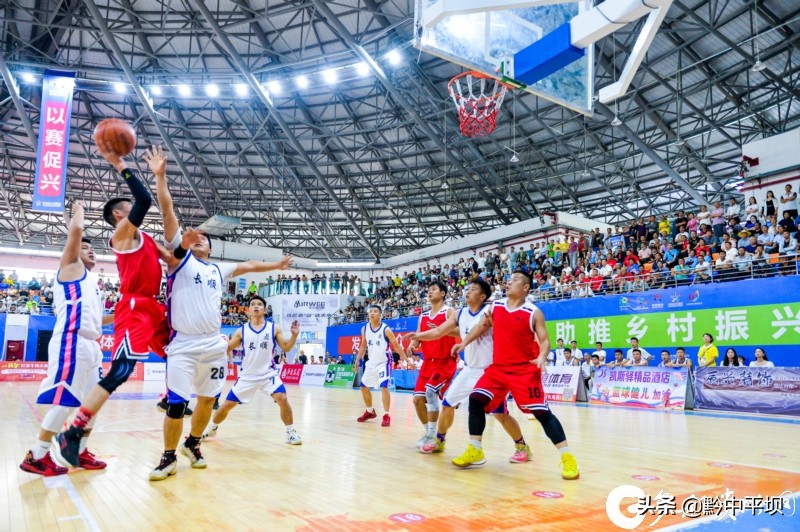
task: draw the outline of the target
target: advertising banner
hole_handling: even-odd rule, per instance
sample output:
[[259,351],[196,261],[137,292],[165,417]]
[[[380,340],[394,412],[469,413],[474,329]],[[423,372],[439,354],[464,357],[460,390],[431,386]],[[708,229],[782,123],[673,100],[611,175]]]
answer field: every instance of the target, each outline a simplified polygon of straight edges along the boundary
[[284,364],[281,368],[280,377],[284,384],[299,384],[303,373],[303,364]]
[[685,404],[688,373],[687,368],[632,367],[611,369],[607,367],[602,367],[595,371],[593,386],[590,400],[591,404],[615,405],[656,409],[683,409]]
[[38,145],[32,205],[32,210],[42,212],[63,212],[65,207],[66,176],[72,102],[75,77],[75,73],[46,71],[43,77]]
[[[345,355],[353,355],[358,349],[360,345],[361,328],[365,326],[365,322],[358,323],[329,327],[326,339],[326,349],[332,356]],[[405,318],[391,319],[382,321],[393,331],[397,340],[403,348],[407,348],[409,341],[407,338],[408,334],[416,332],[418,323],[418,317],[407,317]]]
[[718,410],[796,416],[800,416],[800,368],[779,367],[775,368],[739,367],[701,367],[696,370],[694,387],[696,408],[706,410]]
[[328,365],[321,365],[315,364],[313,365],[303,365],[302,373],[299,384],[304,386],[308,385],[319,386],[323,386],[327,375]]
[[325,378],[324,386],[334,388],[352,388],[356,375],[354,365],[332,364],[327,366],[327,370]]
[[281,296],[281,324],[283,328],[288,329],[294,320],[299,320],[301,333],[316,333],[314,338],[324,338],[327,329],[329,316],[338,309],[338,295],[324,295],[316,294],[314,295],[304,295],[302,299],[290,296]]
[[578,385],[582,382],[580,376],[581,367],[573,366],[548,366],[545,373],[542,376],[542,381],[547,401],[572,402],[576,402],[577,396]]
[[144,374],[143,381],[160,381],[165,382],[166,378],[166,364],[154,362],[155,363],[144,363]]
[[0,361],[0,382],[19,382],[23,381],[34,382],[38,382],[44,379],[47,373],[48,362],[4,361]]

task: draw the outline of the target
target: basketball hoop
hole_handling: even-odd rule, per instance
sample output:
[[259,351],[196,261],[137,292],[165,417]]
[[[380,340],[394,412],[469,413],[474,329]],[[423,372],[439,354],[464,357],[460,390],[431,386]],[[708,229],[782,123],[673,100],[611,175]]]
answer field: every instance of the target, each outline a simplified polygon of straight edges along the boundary
[[486,74],[475,71],[468,71],[453,77],[448,86],[448,90],[457,108],[460,121],[460,130],[465,137],[479,137],[488,135],[496,129],[497,116],[508,88],[512,87]]

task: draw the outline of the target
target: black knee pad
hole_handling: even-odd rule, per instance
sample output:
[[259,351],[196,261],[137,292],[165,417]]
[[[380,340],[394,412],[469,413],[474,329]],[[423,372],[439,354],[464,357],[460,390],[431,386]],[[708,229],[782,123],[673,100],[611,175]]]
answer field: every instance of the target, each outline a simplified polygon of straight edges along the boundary
[[114,392],[117,388],[125,382],[134,371],[136,362],[125,357],[119,357],[113,361],[107,374],[97,383],[110,394]]
[[483,414],[485,413],[485,410],[489,403],[490,403],[491,399],[482,393],[478,393],[472,392],[469,397],[468,412],[479,412]]
[[179,403],[170,403],[166,410],[166,416],[173,419],[182,419],[188,406],[188,402],[183,402]]
[[530,410],[538,421],[543,424],[550,422],[551,418],[555,417],[549,409],[547,410]]

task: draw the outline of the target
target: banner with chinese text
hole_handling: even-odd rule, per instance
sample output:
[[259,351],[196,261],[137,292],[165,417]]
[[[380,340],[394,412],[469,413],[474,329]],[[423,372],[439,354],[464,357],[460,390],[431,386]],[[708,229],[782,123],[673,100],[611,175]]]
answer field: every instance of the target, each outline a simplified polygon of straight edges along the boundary
[[694,386],[696,408],[706,410],[716,410],[800,416],[800,368],[716,367],[697,367]]
[[44,379],[47,374],[48,363],[39,361],[0,361],[0,382],[17,381],[23,381],[38,382]]
[[32,205],[32,210],[42,212],[63,212],[65,205],[65,195],[71,112],[75,73],[46,71],[43,78],[37,158]]
[[576,366],[548,366],[542,376],[542,382],[545,392],[545,396],[548,401],[571,402],[576,402],[577,398],[578,385],[581,381],[580,375],[581,369]]
[[288,384],[299,384],[303,373],[303,364],[284,364],[281,366],[280,377],[283,383]]
[[355,378],[355,370],[353,365],[332,364],[327,366],[327,372],[324,384],[325,387],[341,388],[352,388]]
[[605,366],[595,371],[590,403],[594,404],[613,405],[658,409],[683,409],[685,404],[688,373],[687,368],[630,367],[612,369]]

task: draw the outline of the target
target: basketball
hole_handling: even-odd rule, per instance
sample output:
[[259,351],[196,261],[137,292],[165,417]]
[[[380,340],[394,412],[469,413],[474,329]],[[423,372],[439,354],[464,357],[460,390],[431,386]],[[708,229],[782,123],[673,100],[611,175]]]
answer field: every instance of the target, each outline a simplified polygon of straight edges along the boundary
[[112,152],[121,157],[125,156],[132,152],[136,144],[137,139],[135,131],[130,124],[123,120],[116,118],[108,118],[101,121],[95,129],[93,138],[96,146],[102,152]]

